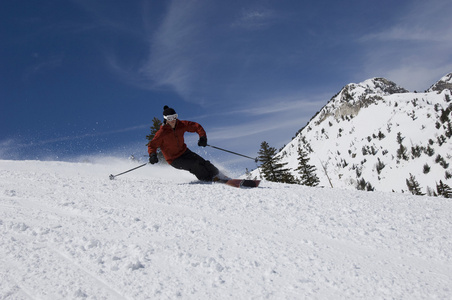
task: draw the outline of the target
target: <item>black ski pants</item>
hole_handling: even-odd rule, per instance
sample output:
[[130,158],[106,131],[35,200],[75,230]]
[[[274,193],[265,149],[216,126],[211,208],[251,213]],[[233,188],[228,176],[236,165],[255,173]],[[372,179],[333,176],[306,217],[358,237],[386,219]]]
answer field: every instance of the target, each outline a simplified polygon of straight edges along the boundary
[[212,181],[213,177],[217,175],[219,171],[214,165],[197,154],[188,149],[183,153],[183,154],[174,160],[171,164],[175,168],[183,170],[186,170],[195,175],[199,180],[204,181]]

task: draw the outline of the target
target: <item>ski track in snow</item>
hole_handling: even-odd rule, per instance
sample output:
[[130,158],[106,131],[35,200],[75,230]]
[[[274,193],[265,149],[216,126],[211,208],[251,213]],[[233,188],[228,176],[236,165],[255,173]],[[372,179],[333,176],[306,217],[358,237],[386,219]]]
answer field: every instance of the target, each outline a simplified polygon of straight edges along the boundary
[[190,174],[167,167],[149,166],[112,180],[107,179],[109,174],[135,167],[131,162],[114,161],[110,163],[74,163],[27,161],[0,161],[0,299],[260,299],[264,298],[277,299],[370,299],[452,299],[452,285],[452,207],[450,199],[422,197],[392,193],[365,192],[315,188],[262,182],[258,189],[238,189],[220,184],[204,184],[195,182]]

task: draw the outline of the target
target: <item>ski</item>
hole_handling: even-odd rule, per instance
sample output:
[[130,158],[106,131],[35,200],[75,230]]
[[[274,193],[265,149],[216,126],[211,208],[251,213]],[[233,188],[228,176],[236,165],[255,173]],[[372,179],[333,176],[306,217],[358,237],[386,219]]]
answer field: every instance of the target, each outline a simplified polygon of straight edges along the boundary
[[254,188],[259,186],[260,182],[260,180],[256,180],[240,179],[229,179],[225,180],[220,180],[216,182],[227,184],[225,185],[228,185],[233,187],[242,188]]

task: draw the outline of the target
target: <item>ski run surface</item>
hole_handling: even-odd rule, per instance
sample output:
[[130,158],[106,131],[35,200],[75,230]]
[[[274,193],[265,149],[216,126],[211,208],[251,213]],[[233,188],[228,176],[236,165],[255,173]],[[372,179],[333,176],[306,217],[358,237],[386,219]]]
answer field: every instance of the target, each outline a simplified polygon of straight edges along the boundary
[[110,180],[109,176],[137,166],[136,162],[106,158],[102,161],[79,163],[32,161],[0,161],[0,299],[309,299],[452,299],[452,203],[450,199],[394,193],[366,192],[271,183],[264,180],[257,189],[239,189],[220,184],[199,183],[189,173],[158,165],[144,167]]

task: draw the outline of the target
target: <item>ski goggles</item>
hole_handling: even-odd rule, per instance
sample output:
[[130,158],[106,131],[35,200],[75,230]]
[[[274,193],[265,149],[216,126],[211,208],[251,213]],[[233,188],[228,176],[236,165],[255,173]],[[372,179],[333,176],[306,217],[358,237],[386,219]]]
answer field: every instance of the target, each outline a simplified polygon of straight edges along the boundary
[[178,114],[172,114],[174,115],[170,115],[164,116],[164,119],[168,121],[173,121],[177,119],[178,118]]

